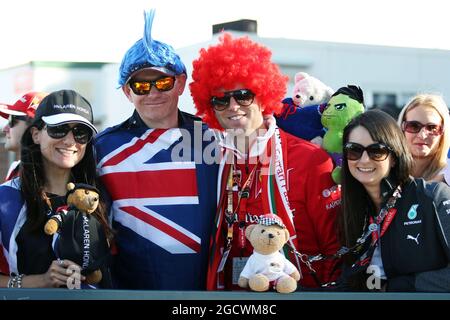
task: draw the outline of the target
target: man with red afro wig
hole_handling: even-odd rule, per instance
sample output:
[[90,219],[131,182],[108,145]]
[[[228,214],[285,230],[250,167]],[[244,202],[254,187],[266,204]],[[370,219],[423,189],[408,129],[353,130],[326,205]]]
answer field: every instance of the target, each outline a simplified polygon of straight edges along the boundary
[[[230,90],[238,83],[253,92],[257,98],[262,110],[262,114],[267,115],[280,112],[283,105],[281,101],[285,96],[288,77],[281,74],[277,65],[270,61],[272,53],[269,49],[246,38],[232,39],[231,34],[224,34],[219,44],[206,50],[202,48],[200,58],[193,62],[193,81],[190,85],[191,94],[198,112],[197,112],[210,127],[223,130],[224,128],[218,123],[210,101],[212,95],[218,94],[223,89]],[[243,52],[252,52],[247,55]]]
[[[288,79],[271,60],[271,50],[247,38],[234,38],[225,32],[220,39],[220,43],[201,50],[199,58],[193,62],[193,81],[189,87],[199,115],[211,127],[217,129],[218,142],[222,150],[218,186],[218,207],[216,215],[216,228],[211,239],[207,286],[208,290],[239,290],[238,281],[240,273],[253,249],[245,237],[245,227],[259,221],[261,215],[273,213],[281,217],[290,233],[289,245],[305,255],[334,255],[339,248],[335,227],[336,214],[340,203],[340,189],[332,181],[333,162],[324,150],[308,142],[285,133],[277,127],[272,115],[280,111]],[[338,275],[337,260],[322,260],[311,264],[316,272],[314,277],[297,256],[287,253],[292,262],[304,272],[300,284],[305,287],[318,287],[322,284],[336,279]]]

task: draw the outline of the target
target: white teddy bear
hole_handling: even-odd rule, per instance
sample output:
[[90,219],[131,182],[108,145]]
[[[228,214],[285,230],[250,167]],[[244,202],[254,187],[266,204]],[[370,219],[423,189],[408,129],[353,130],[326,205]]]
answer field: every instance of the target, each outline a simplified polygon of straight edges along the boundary
[[260,292],[269,290],[272,285],[278,293],[289,293],[295,291],[297,287],[297,282],[301,277],[298,270],[280,251],[289,239],[289,232],[280,217],[273,214],[261,215],[258,223],[247,226],[245,233],[246,237],[250,242],[254,249],[253,253],[248,259],[244,268],[241,273],[238,281],[238,285],[243,288],[249,288],[254,291]]
[[294,104],[300,107],[304,107],[314,105],[319,105],[328,102],[331,96],[334,92],[332,88],[329,87],[322,82],[318,79],[312,76],[305,72],[298,72],[295,76],[295,82],[292,97]]

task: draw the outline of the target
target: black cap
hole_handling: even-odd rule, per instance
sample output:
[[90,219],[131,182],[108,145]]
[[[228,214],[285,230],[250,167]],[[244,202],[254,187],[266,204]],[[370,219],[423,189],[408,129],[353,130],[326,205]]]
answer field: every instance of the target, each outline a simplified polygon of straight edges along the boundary
[[42,100],[36,110],[34,121],[34,123],[40,120],[49,125],[57,125],[74,122],[84,124],[91,128],[95,134],[97,130],[93,124],[93,117],[92,108],[89,102],[82,96],[78,93],[72,90],[59,90],[51,93]]

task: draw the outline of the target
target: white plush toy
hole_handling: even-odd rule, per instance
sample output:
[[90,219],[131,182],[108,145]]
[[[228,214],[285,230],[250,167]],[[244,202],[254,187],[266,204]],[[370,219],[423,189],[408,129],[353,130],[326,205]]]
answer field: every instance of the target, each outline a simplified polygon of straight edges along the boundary
[[278,126],[285,131],[293,135],[309,141],[320,146],[322,143],[322,138],[325,133],[321,120],[321,115],[334,91],[319,80],[304,72],[298,72],[295,76],[294,88],[292,92],[292,97],[285,98],[283,101],[283,108],[281,113],[275,116]]
[[314,105],[319,105],[328,102],[331,96],[334,92],[332,88],[329,87],[322,82],[318,79],[312,76],[305,72],[298,72],[295,76],[295,82],[292,96],[293,102],[296,106],[300,107],[304,107]]

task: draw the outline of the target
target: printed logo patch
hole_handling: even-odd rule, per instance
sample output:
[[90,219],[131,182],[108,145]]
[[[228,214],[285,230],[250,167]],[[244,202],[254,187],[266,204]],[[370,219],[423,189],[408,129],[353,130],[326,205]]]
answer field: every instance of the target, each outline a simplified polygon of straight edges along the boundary
[[416,237],[413,236],[408,234],[406,239],[409,240],[414,240],[412,241],[416,242],[417,245],[419,245],[419,241],[418,239],[420,235],[420,233],[418,233]]
[[322,196],[325,198],[331,197],[332,200],[336,200],[340,199],[340,195],[341,187],[340,185],[334,185],[328,189],[324,189],[322,192]]
[[328,189],[324,189],[322,192],[322,196],[325,198],[329,197],[331,195],[331,191]]
[[417,216],[417,210],[418,204],[415,204],[411,206],[409,210],[407,215],[410,220],[414,220]]
[[447,207],[446,212],[447,215],[450,215],[450,208],[448,208],[450,204],[450,200],[447,200],[443,202],[442,205],[446,207]]

